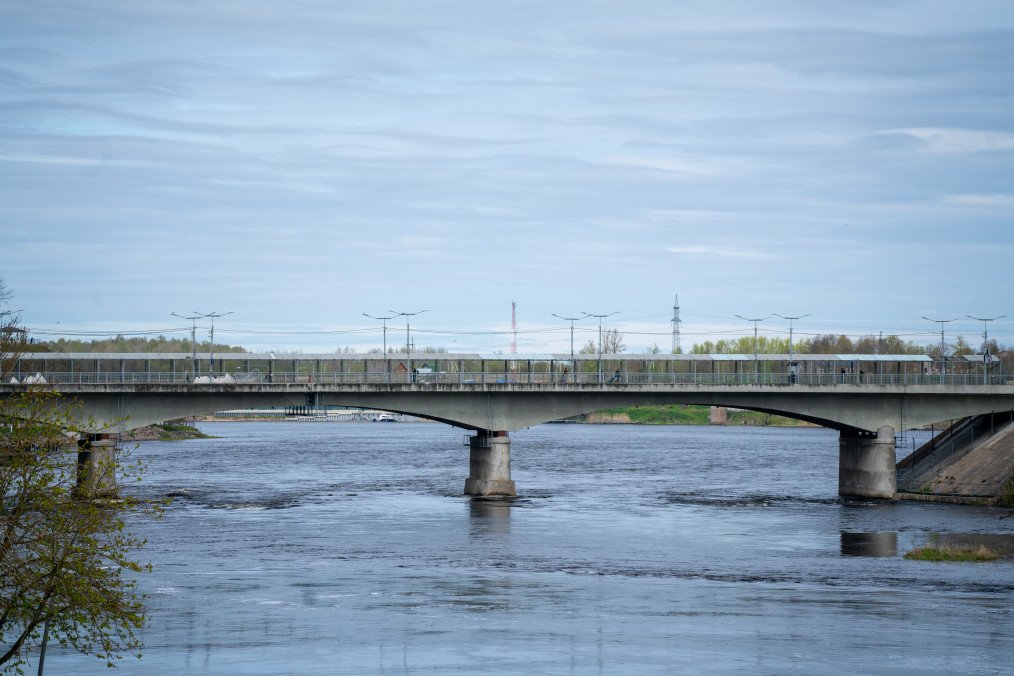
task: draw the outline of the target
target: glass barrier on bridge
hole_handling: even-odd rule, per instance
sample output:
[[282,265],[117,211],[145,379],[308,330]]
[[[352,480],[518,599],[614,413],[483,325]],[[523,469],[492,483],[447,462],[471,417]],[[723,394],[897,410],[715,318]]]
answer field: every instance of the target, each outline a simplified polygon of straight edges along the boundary
[[804,373],[782,372],[736,373],[625,372],[613,373],[571,373],[484,372],[376,373],[234,372],[195,376],[189,373],[145,372],[73,372],[30,371],[14,373],[8,385],[178,385],[198,387],[213,385],[304,385],[315,384],[337,386],[377,385],[420,386],[475,386],[498,385],[539,386],[560,388],[596,386],[606,387],[651,386],[745,386],[768,385],[774,386],[943,385],[999,385],[1014,384],[1014,375],[971,373]]
[[579,387],[762,385],[848,386],[863,385],[991,385],[1009,383],[1002,360],[989,353],[937,361],[924,354],[605,354],[601,355],[437,353],[401,354],[286,354],[230,353],[226,354],[146,353],[24,353],[17,358],[13,379],[18,384],[31,384],[37,380],[52,384],[82,384],[263,385],[326,384],[334,386],[391,385],[449,386],[496,385]]

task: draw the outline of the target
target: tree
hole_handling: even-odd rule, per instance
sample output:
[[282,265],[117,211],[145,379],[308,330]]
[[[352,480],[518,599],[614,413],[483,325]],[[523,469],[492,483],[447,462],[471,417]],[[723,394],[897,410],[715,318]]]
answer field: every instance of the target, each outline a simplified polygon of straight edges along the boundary
[[[46,385],[21,386],[0,399],[0,670],[20,672],[43,637],[107,661],[110,666],[125,653],[141,654],[138,631],[144,623],[144,607],[132,575],[147,569],[129,555],[144,542],[125,530],[125,518],[129,513],[154,511],[135,499],[97,500],[96,483],[79,480],[76,448],[67,446],[86,429],[94,429],[93,423],[78,424],[80,410]],[[17,313],[0,314],[0,379],[10,384],[12,367],[28,336],[19,326]],[[140,468],[112,461],[92,470],[100,473],[120,470],[133,477]],[[0,303],[11,298],[0,279]]]
[[602,353],[607,354],[618,354],[625,351],[626,347],[623,335],[617,328],[603,330],[602,338]]

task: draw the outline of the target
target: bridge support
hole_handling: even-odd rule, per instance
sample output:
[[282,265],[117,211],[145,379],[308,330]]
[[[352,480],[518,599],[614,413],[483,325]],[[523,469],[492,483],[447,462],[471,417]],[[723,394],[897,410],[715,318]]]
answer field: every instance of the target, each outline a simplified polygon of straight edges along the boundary
[[119,497],[115,474],[116,452],[116,440],[110,439],[108,434],[89,435],[78,441],[77,476],[75,494],[79,497],[87,499],[106,499]]
[[876,436],[860,436],[844,432],[840,432],[839,465],[839,496],[849,496],[890,499],[895,497],[897,486],[894,428],[887,426],[883,426],[878,429]]
[[499,496],[512,497],[516,496],[515,482],[511,480],[510,465],[510,439],[506,431],[494,431],[481,430],[474,436],[469,438],[470,459],[469,464],[469,476],[465,483],[464,491],[465,495],[482,496]]

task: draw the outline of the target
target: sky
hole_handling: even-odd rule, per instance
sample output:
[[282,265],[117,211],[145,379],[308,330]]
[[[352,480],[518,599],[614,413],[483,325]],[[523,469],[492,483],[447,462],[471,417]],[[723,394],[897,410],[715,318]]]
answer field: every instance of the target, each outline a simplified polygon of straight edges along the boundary
[[[154,332],[188,338],[192,322],[171,316],[231,312],[215,321],[215,340],[258,349],[317,351],[381,346],[383,322],[362,316],[426,311],[410,318],[415,346],[486,352],[511,349],[511,302],[517,302],[518,352],[567,351],[571,323],[555,318],[614,313],[603,324],[623,331],[628,351],[671,347],[674,295],[679,294],[682,345],[752,334],[754,317],[762,335],[785,336],[792,315],[796,338],[817,333],[896,334],[923,344],[938,341],[940,325],[923,319],[955,319],[945,329],[977,346],[984,325],[966,317],[995,317],[989,336],[1014,344],[1014,4],[1008,0],[707,1],[377,0],[202,1],[0,0],[0,273],[26,326],[40,339]],[[388,344],[405,341],[405,315],[389,320]],[[578,344],[597,335],[597,319],[575,322]]]

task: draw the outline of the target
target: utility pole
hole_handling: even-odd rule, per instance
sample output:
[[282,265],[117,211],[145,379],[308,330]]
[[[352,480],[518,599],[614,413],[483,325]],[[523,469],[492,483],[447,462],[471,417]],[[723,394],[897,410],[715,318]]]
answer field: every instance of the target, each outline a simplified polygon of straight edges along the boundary
[[682,353],[680,341],[680,330],[681,326],[680,309],[678,299],[678,294],[676,294],[674,300],[672,326],[672,343],[671,354],[678,354]]
[[1006,315],[990,318],[980,318],[967,315],[967,317],[977,321],[981,321],[984,323],[983,344],[983,349],[982,347],[984,368],[983,379],[983,384],[988,384],[989,355],[988,344],[988,322],[998,320],[1006,317]]
[[385,360],[387,357],[386,334],[387,332],[386,321],[393,318],[398,315],[387,316],[385,317],[378,316],[374,316],[364,312],[362,314],[367,317],[379,320],[382,320],[383,334],[383,353]]
[[194,378],[197,377],[196,343],[196,319],[204,317],[202,315],[195,312],[194,316],[185,317],[174,312],[170,314],[174,316],[192,321],[191,342],[192,348],[192,369]]
[[231,311],[223,313],[209,313],[202,316],[211,319],[210,336],[210,342],[211,342],[209,358],[209,378],[213,377],[214,353],[214,319],[234,313]]
[[598,331],[598,382],[602,383],[602,354],[603,350],[602,329],[602,319],[614,315],[620,311],[615,311],[607,314],[598,314],[583,312],[586,317],[591,317],[598,318],[598,322],[599,326]]
[[384,382],[390,382],[390,369],[387,360],[388,359],[386,337],[387,330],[386,321],[393,318],[398,315],[387,316],[383,317],[370,315],[370,314],[363,312],[364,316],[382,321],[383,341],[383,352],[382,356],[384,361]]
[[793,360],[793,321],[810,316],[810,313],[800,316],[792,317],[780,315],[781,314],[773,313],[777,316],[790,321],[789,346],[789,350],[790,364]]
[[426,309],[414,312],[400,312],[389,309],[395,316],[406,316],[406,356],[410,358],[411,352],[410,327],[410,317],[429,311]]
[[758,345],[758,323],[770,318],[770,316],[763,318],[747,318],[737,314],[735,316],[746,321],[754,322],[754,351],[755,373],[755,383],[759,378]]
[[574,357],[574,322],[586,318],[583,316],[571,318],[569,317],[564,317],[555,313],[551,313],[553,316],[570,322],[570,348],[571,366],[573,382],[576,382],[576,378]]
[[946,369],[945,339],[944,334],[945,324],[956,320],[958,318],[942,320],[931,319],[925,316],[921,316],[925,320],[941,324],[940,332],[941,338],[941,383],[945,381]]

